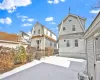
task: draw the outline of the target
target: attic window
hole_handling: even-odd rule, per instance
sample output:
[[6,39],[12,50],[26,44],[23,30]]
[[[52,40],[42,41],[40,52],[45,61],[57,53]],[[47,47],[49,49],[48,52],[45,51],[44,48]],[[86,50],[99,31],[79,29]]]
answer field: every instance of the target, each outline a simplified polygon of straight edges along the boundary
[[70,23],[72,20],[69,20]]

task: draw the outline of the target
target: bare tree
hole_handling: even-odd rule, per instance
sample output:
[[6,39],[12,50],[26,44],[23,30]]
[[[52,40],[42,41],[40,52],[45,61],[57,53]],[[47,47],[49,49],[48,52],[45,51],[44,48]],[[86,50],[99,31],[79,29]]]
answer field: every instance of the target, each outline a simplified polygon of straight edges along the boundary
[[97,0],[97,3],[92,7],[96,9],[99,8],[100,8],[100,0]]

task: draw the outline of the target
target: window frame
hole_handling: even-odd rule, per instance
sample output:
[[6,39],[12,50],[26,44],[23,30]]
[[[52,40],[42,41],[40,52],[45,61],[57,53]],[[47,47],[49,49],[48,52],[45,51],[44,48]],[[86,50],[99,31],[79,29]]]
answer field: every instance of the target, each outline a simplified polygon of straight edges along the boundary
[[74,42],[75,42],[75,47],[78,47],[79,46],[77,38]]
[[72,26],[72,31],[76,31],[75,25]]
[[63,27],[63,31],[67,30],[65,29],[67,28]]
[[70,47],[70,40],[67,40],[66,46],[69,47]]
[[34,35],[36,33],[35,29],[34,31]]
[[40,34],[40,30],[38,30],[38,34]]

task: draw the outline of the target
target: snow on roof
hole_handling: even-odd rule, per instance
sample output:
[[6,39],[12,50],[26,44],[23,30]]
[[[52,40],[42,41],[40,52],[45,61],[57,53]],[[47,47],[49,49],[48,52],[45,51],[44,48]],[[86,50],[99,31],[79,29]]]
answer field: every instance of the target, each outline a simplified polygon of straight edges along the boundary
[[86,66],[86,63],[83,62],[87,62],[85,60],[81,59],[67,58],[61,57],[51,56],[49,57],[42,58],[39,62],[39,60],[35,60],[31,62],[21,66],[10,71],[0,75],[0,80],[7,77],[19,72],[30,68],[38,64],[42,63],[46,63],[55,65],[67,68],[75,72],[79,72],[83,70]]

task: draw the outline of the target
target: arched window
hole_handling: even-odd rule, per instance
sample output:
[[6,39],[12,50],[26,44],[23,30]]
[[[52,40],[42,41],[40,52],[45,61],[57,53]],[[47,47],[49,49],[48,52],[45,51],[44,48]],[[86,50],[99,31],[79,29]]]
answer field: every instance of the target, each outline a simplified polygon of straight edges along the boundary
[[78,40],[75,40],[75,47],[78,47]]

